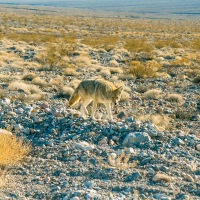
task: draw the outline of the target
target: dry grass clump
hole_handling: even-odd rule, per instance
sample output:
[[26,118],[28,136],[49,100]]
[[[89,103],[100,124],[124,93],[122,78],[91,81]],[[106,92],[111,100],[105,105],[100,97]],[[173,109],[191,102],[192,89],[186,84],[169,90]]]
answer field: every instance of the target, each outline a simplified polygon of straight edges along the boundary
[[110,50],[114,49],[115,46],[119,40],[120,39],[116,36],[112,36],[108,37],[104,36],[97,36],[99,37],[94,37],[86,38],[81,41],[82,44],[88,45],[95,48],[102,48],[106,50],[106,51],[110,51]]
[[58,90],[57,97],[61,98],[65,98],[69,99],[72,95],[74,91],[74,89],[68,86],[63,86],[65,87],[62,87]]
[[153,60],[151,61],[150,61],[143,63],[139,61],[131,61],[130,63],[130,67],[127,69],[125,71],[126,74],[130,74],[136,77],[141,78],[155,77],[156,76],[156,72],[160,70],[161,70],[162,66],[157,62]]
[[102,70],[98,73],[103,77],[106,77],[111,75],[110,70],[106,68],[105,68],[101,69]]
[[62,74],[66,76],[77,76],[80,74],[75,70],[77,69],[71,68],[67,68],[63,70]]
[[150,52],[154,50],[154,46],[150,44],[144,39],[127,39],[126,41],[125,39],[124,48],[131,52]]
[[176,59],[170,62],[171,65],[175,67],[187,67],[191,65],[191,61],[190,60],[187,56],[182,56],[184,57],[176,57]]
[[41,87],[44,87],[48,85],[47,81],[44,81],[46,80],[39,78],[41,77],[37,77],[33,79],[32,82],[34,85],[37,85]]
[[171,39],[169,38],[165,40],[157,39],[155,40],[154,44],[156,48],[160,49],[168,46],[174,48],[180,48],[183,46],[181,44],[175,41],[173,40],[175,39]]
[[8,87],[8,90],[14,91],[18,91],[20,92],[22,91],[27,94],[32,94],[36,93],[36,94],[41,92],[39,88],[35,85],[27,84],[23,82],[11,82]]
[[38,101],[47,100],[48,96],[47,94],[43,93],[40,93],[36,94],[31,94],[27,95],[25,99],[24,98],[20,100],[24,101],[23,100],[27,102],[31,102]]
[[17,164],[30,152],[31,148],[30,144],[25,144],[23,140],[20,138],[15,137],[17,136],[7,134],[3,132],[1,133],[0,134],[0,166],[14,165]]
[[164,128],[164,130],[169,129],[170,118],[169,117],[165,115],[155,114],[149,114],[151,115],[146,115],[140,116],[137,118],[141,121],[150,121],[154,124],[156,125],[159,130],[163,130]]
[[111,74],[122,74],[123,72],[122,68],[116,67],[110,67],[109,69]]
[[182,103],[183,101],[183,96],[180,94],[168,94],[166,97],[167,100],[173,102]]
[[36,57],[39,63],[40,63],[45,66],[50,70],[52,70],[56,67],[66,67],[70,60],[68,56],[73,54],[72,53],[75,51],[76,47],[76,41],[73,45],[73,43],[65,43],[65,41],[60,41],[60,43],[59,44],[55,43],[51,43],[47,45],[46,46],[45,50],[41,51]]
[[0,74],[0,81],[3,82],[9,82],[11,79],[12,78],[8,75]]
[[50,85],[53,86],[51,85],[58,86],[59,87],[63,85],[64,80],[62,76],[55,78],[50,80],[49,85]]
[[147,91],[143,94],[143,97],[146,99],[154,99],[154,100],[158,99],[162,97],[162,91],[159,89],[151,89]]
[[25,74],[22,78],[22,80],[29,81],[31,81],[37,76],[33,73],[29,73]]
[[155,182],[164,181],[169,183],[172,182],[173,182],[173,181],[172,177],[169,176],[165,174],[157,173],[159,174],[157,174],[151,179]]
[[118,67],[119,65],[119,63],[115,60],[111,60],[109,64],[110,64],[111,67]]
[[81,67],[85,67],[91,64],[91,60],[89,56],[86,55],[86,56],[81,55],[81,56],[76,57],[73,61],[76,66]]
[[128,92],[124,91],[123,90],[120,100],[122,102],[128,102],[130,99],[130,94]]

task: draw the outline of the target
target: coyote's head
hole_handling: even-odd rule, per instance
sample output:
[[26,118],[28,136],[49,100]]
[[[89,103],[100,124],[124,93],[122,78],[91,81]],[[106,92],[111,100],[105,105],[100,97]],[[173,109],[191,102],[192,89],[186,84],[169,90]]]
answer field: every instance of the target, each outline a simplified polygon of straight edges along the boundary
[[112,100],[112,104],[113,102],[116,106],[117,104],[120,100],[123,89],[123,86],[120,87],[114,90],[110,93],[110,99]]

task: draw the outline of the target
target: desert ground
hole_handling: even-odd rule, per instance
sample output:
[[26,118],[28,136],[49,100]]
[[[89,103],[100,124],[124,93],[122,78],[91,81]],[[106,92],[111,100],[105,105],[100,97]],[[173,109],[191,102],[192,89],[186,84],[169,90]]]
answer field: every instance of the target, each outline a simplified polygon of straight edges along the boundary
[[[77,15],[66,12],[59,13],[45,8],[35,9],[30,6],[30,10],[1,6],[0,11],[0,162],[0,199],[49,199],[70,200],[92,199],[125,200],[151,200],[155,199],[164,200],[200,200],[200,65],[200,21],[193,19],[183,20],[147,19],[113,16],[95,16],[85,13]],[[103,78],[116,84],[124,84],[124,89],[121,100],[117,108],[113,106],[114,121],[107,120],[106,110],[103,105],[98,105],[95,121],[89,117],[85,119],[80,116],[80,104],[74,107],[68,107],[68,101],[81,80],[98,77]],[[92,112],[90,104],[88,111]]]

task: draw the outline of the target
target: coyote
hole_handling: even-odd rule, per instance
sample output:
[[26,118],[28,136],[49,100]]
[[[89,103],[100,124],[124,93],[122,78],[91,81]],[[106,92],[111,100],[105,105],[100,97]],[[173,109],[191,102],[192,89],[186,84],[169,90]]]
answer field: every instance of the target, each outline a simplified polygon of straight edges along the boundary
[[109,119],[110,120],[112,121],[113,119],[111,112],[111,103],[117,104],[121,97],[122,89],[123,91],[123,86],[117,87],[111,82],[107,81],[103,79],[88,79],[90,80],[85,80],[81,82],[74,92],[72,96],[69,101],[69,105],[72,106],[76,104],[81,98],[82,103],[81,110],[81,114],[84,118],[88,114],[87,105],[88,107],[89,103],[93,101],[92,111],[91,116],[94,120],[95,118],[95,113],[97,106],[98,103],[102,103],[105,105]]

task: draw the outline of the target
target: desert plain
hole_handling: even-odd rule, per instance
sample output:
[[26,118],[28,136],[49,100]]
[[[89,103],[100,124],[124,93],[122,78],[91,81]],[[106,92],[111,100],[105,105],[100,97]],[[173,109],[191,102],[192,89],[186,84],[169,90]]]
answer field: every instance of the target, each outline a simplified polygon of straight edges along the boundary
[[[45,199],[74,200],[85,199],[132,200],[151,200],[155,199],[164,200],[200,200],[200,86],[200,21],[196,19],[149,19],[113,14],[101,15],[74,9],[59,12],[45,7],[23,7],[1,6],[0,11],[0,184],[0,199]],[[96,115],[96,120],[92,120],[89,116],[85,119],[80,116],[80,104],[72,108],[68,106],[68,101],[80,81],[91,78],[102,78],[117,84],[124,84],[124,90],[118,106],[112,109],[114,119],[111,123],[107,118],[106,111],[103,105],[99,105]]]

